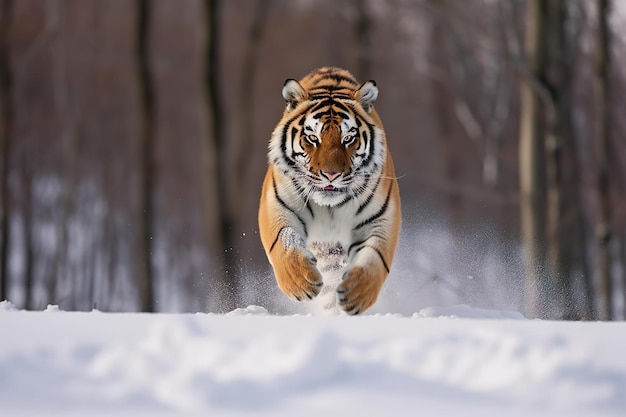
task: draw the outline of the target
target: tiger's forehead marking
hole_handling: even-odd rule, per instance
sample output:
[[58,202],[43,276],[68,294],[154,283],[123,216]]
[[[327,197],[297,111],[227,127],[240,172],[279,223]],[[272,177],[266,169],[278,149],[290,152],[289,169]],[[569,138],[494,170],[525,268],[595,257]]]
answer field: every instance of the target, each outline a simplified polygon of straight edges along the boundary
[[309,133],[313,133],[319,136],[324,126],[330,123],[337,125],[343,133],[348,131],[354,127],[358,127],[358,123],[355,117],[350,113],[344,115],[346,117],[334,115],[326,115],[322,117],[318,117],[318,115],[314,113],[310,113],[303,119],[304,131],[305,134]]
[[356,102],[354,97],[359,85],[352,75],[347,72],[328,67],[319,70],[304,77],[300,83],[307,93],[307,98],[312,105],[306,115],[301,121],[305,134],[315,134],[321,137],[321,132],[326,125],[330,123],[337,125],[343,136],[352,128],[361,126],[353,106]]
[[324,70],[315,72],[303,78],[300,82],[303,86],[305,88],[310,91],[316,88],[332,90],[337,90],[344,89],[353,91],[358,88],[358,84],[352,75],[346,72],[332,68],[328,68]]
[[[321,127],[331,123],[337,125],[343,133],[349,130],[356,122],[355,112],[352,108],[354,100],[343,99],[332,93],[322,95],[318,95],[319,98],[312,98],[309,95],[309,100],[314,103],[307,115],[305,124],[312,127],[316,126],[316,131],[321,130]],[[314,123],[312,119],[319,121],[319,123]]]

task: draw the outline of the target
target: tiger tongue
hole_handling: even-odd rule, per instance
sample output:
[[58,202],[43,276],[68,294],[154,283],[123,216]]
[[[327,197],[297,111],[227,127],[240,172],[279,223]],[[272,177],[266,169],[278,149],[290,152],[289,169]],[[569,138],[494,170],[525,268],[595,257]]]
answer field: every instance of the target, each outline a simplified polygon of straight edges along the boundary
[[324,190],[331,191],[335,189],[335,187],[331,185],[328,185],[324,187]]

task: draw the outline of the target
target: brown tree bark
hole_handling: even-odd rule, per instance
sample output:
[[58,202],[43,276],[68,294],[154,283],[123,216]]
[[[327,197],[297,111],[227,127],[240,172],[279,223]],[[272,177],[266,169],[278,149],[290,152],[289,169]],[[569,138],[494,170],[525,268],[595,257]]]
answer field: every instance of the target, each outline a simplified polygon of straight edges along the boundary
[[[566,26],[573,24],[568,19],[568,4],[561,0],[547,0],[541,5],[543,24],[543,64],[540,72],[522,62],[521,67],[524,80],[540,99],[539,133],[544,150],[545,178],[545,215],[545,230],[537,230],[544,241],[545,262],[541,269],[539,287],[542,316],[554,319],[588,317],[591,311],[583,306],[579,308],[575,305],[573,294],[575,282],[573,271],[577,268],[584,272],[586,267],[583,246],[585,242],[579,192],[580,180],[576,165],[578,158],[573,138],[572,113],[572,64],[577,38],[567,33]],[[509,29],[505,29],[508,39],[512,41]],[[516,50],[514,42],[511,49]],[[520,158],[524,155],[520,150]]]
[[612,218],[610,196],[609,166],[611,151],[610,141],[611,111],[610,69],[611,61],[610,47],[611,41],[609,22],[610,0],[597,0],[598,25],[596,35],[596,62],[594,76],[594,83],[596,118],[595,123],[595,141],[596,187],[598,208],[595,220],[595,236],[597,247],[596,281],[598,285],[598,314],[600,320],[609,320],[613,318],[612,298],[613,292],[611,268],[610,245],[612,237],[611,222]]
[[215,166],[210,179],[217,182],[217,201],[211,202],[216,208],[219,226],[219,243],[221,256],[215,259],[222,260],[221,270],[215,270],[215,287],[217,291],[219,300],[218,311],[231,311],[236,305],[238,286],[237,278],[239,272],[233,248],[234,243],[232,226],[233,224],[232,213],[229,200],[227,177],[230,170],[226,156],[223,126],[222,106],[219,94],[219,59],[220,29],[219,25],[221,4],[220,0],[205,0],[205,9],[207,29],[206,40],[205,88],[210,125],[207,149],[214,154]]
[[[521,92],[520,134],[519,151],[520,187],[521,232],[524,249],[525,294],[527,301],[527,312],[532,318],[542,315],[542,278],[545,271],[545,209],[546,205],[544,140],[541,131],[540,117],[542,110],[540,97],[531,84],[532,80],[527,77],[522,81]],[[529,0],[527,7],[525,49],[529,70],[534,79],[545,79],[546,65],[546,38],[548,5],[547,0]]]
[[253,110],[256,85],[256,73],[259,67],[260,53],[260,49],[264,36],[267,17],[270,5],[270,0],[256,0],[256,6],[254,12],[252,24],[248,33],[248,44],[242,68],[241,82],[239,92],[239,102],[238,106],[241,112],[240,126],[236,126],[242,131],[235,143],[236,171],[237,180],[231,185],[239,188],[248,187],[251,181],[248,180],[249,166],[249,149],[254,138],[253,125]]
[[577,314],[573,301],[572,263],[572,247],[580,242],[581,235],[577,231],[578,223],[574,214],[576,207],[568,177],[573,168],[572,164],[574,148],[566,146],[568,137],[572,135],[571,115],[572,111],[571,89],[572,79],[572,41],[567,33],[568,16],[567,3],[563,0],[550,0],[549,8],[550,20],[549,26],[550,32],[548,47],[549,63],[549,72],[547,82],[551,102],[545,103],[547,109],[546,118],[547,241],[546,297],[549,307],[548,316],[554,319],[575,318]]
[[155,311],[154,283],[154,268],[152,260],[154,236],[154,213],[153,182],[155,173],[153,152],[154,132],[153,128],[155,120],[154,113],[154,102],[152,77],[150,69],[150,45],[149,41],[150,17],[150,0],[138,0],[138,15],[137,64],[139,72],[138,77],[142,110],[141,115],[139,139],[141,152],[141,205],[138,234],[134,239],[138,240],[136,257],[137,263],[137,286],[140,311],[149,312]]
[[61,163],[60,171],[63,184],[59,197],[60,215],[56,227],[59,238],[51,267],[47,271],[48,276],[46,282],[48,293],[48,302],[52,304],[59,304],[57,293],[58,282],[61,276],[65,275],[62,269],[67,267],[68,248],[70,237],[70,221],[74,216],[76,208],[75,199],[79,180],[78,175],[79,142],[76,133],[79,118],[82,114],[79,104],[71,102],[71,83],[69,82],[70,72],[67,66],[68,56],[66,48],[67,38],[63,36],[66,14],[62,2],[55,2],[50,7],[54,15],[51,19],[54,23],[54,30],[57,34],[52,42],[53,60],[53,79],[54,103],[63,127],[60,133]]
[[24,309],[31,310],[35,307],[34,291],[35,285],[35,262],[37,261],[35,248],[34,229],[34,217],[33,178],[32,167],[25,163],[24,172],[22,176],[23,198],[22,212],[23,214],[23,227],[24,245],[23,249],[24,257],[24,276],[23,280],[24,286]]
[[[437,116],[437,127],[438,135],[442,142],[444,157],[444,170],[445,180],[452,184],[457,184],[461,182],[463,166],[462,161],[464,156],[457,142],[456,122],[451,109],[454,108],[455,98],[450,85],[451,74],[449,58],[445,51],[444,46],[447,42],[448,33],[446,27],[450,24],[447,18],[447,5],[445,0],[430,0],[433,13],[432,26],[430,34],[430,41],[429,60],[432,64],[430,77],[434,109]],[[450,192],[447,196],[447,201],[453,221],[458,222],[461,217],[464,198],[458,193]]]
[[12,0],[3,0],[1,4],[0,27],[0,152],[0,270],[0,301],[8,298],[9,281],[8,254],[10,246],[10,211],[11,207],[9,203],[11,198],[9,184],[11,145],[11,135],[13,115],[12,88],[9,47],[9,39],[11,18]]

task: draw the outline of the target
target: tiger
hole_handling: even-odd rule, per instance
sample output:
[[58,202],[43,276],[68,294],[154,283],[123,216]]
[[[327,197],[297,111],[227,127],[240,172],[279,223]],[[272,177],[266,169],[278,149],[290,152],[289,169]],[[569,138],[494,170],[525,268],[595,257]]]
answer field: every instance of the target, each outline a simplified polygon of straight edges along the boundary
[[392,158],[387,145],[385,131],[373,104],[379,95],[376,83],[372,79],[360,85],[349,71],[335,67],[323,67],[312,72],[300,80],[286,79],[281,93],[286,103],[282,118],[272,132],[268,147],[268,167],[262,186],[258,217],[260,238],[280,291],[295,301],[311,300],[321,294],[323,311],[354,315],[363,313],[376,302],[389,273],[398,242],[401,224],[400,195]]

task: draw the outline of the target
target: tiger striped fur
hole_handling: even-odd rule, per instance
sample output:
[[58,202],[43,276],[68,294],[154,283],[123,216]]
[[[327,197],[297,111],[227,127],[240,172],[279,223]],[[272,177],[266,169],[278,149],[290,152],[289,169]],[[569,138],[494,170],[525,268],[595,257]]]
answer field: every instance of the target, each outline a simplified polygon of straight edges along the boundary
[[271,136],[268,151],[269,166],[263,185],[259,211],[259,224],[262,243],[274,271],[278,286],[287,296],[298,301],[312,299],[321,293],[323,309],[333,311],[343,311],[352,315],[362,313],[375,303],[389,272],[398,240],[401,221],[399,190],[382,123],[373,106],[379,92],[374,81],[368,81],[360,86],[350,73],[339,68],[325,67],[312,72],[299,81],[288,79],[283,86],[282,94],[287,103],[283,116]]

